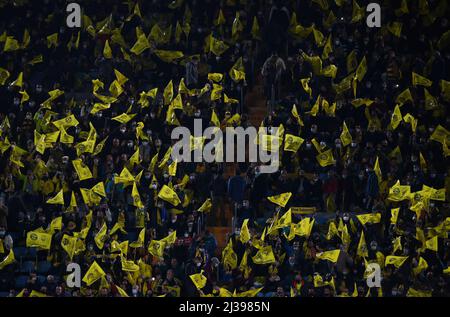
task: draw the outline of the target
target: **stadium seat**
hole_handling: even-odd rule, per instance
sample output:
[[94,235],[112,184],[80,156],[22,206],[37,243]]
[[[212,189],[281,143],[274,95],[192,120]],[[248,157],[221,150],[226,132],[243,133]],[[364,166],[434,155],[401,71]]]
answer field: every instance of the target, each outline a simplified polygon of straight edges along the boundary
[[14,247],[13,250],[16,260],[20,260],[24,257],[26,256],[27,252],[27,248],[25,247]]
[[15,288],[19,290],[24,289],[28,281],[28,275],[22,275],[15,278]]
[[51,267],[51,263],[47,261],[39,261],[37,265],[37,273],[43,275],[48,273]]
[[23,273],[30,273],[35,271],[36,270],[35,263],[34,261],[23,261],[21,265],[20,266],[20,272]]
[[27,253],[25,257],[26,259],[31,260],[35,260],[36,258],[37,253],[37,249],[35,248],[27,248]]

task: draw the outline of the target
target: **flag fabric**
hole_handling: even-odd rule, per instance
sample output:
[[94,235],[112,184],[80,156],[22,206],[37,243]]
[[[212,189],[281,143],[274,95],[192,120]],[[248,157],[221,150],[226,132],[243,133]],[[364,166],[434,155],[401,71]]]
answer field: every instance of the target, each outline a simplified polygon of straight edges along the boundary
[[284,151],[294,152],[295,153],[299,150],[300,146],[304,143],[304,139],[300,137],[291,134],[287,134],[285,135],[284,146]]
[[260,265],[273,263],[276,261],[273,253],[272,246],[269,245],[262,248],[252,257],[253,262]]
[[68,255],[70,260],[72,260],[73,256],[74,256],[77,242],[77,237],[70,236],[66,234],[64,234],[61,240],[61,247],[66,251]]
[[412,72],[412,82],[413,86],[422,86],[429,87],[432,85],[432,81],[431,81],[425,77],[418,74],[414,72]]
[[361,234],[360,239],[358,243],[357,250],[357,256],[363,257],[368,257],[368,250],[365,238],[364,231],[361,231]]
[[36,247],[43,250],[49,250],[51,246],[52,236],[51,234],[47,233],[31,231],[27,233],[26,242],[26,246],[29,247]]
[[211,211],[212,206],[212,202],[210,198],[206,199],[204,203],[196,210],[200,212],[204,212],[206,213]]
[[189,275],[190,278],[196,287],[199,290],[205,287],[207,282],[207,278],[203,275],[203,269],[200,273]]
[[64,205],[63,189],[61,189],[54,197],[50,198],[46,201],[46,203],[51,204],[59,204]]
[[342,130],[340,137],[341,142],[344,147],[352,143],[352,137],[344,120]]
[[87,287],[91,285],[95,282],[102,277],[106,275],[105,273],[98,263],[94,260],[90,267],[83,278],[82,281],[86,283]]
[[159,192],[158,195],[158,197],[170,203],[175,206],[178,206],[181,202],[178,196],[175,191],[166,185],[163,185],[163,186]]
[[133,46],[130,50],[130,52],[134,53],[135,55],[139,55],[141,54],[147,49],[151,47],[149,42],[145,34],[140,34]]
[[240,232],[240,236],[239,237],[240,241],[244,244],[248,242],[251,238],[250,232],[248,227],[248,223],[249,219],[245,219],[242,224]]
[[318,154],[316,157],[317,160],[320,166],[325,167],[331,165],[333,165],[335,162],[331,149],[328,150]]
[[393,265],[397,268],[401,267],[403,264],[408,258],[407,256],[387,256],[385,260],[385,265]]
[[78,176],[80,181],[81,181],[92,178],[93,176],[89,168],[90,167],[87,167],[81,159],[75,159],[77,160],[73,160],[72,163],[76,172]]
[[395,130],[403,119],[400,109],[399,105],[396,105],[393,113],[391,117],[391,127]]
[[106,222],[104,222],[102,226],[94,238],[95,243],[100,250],[103,249],[105,240],[106,240],[107,230]]
[[277,195],[268,197],[266,198],[273,203],[282,207],[285,207],[292,195],[291,191]]
[[375,224],[380,222],[381,220],[381,213],[374,213],[376,214],[370,213],[372,214],[364,214],[356,215],[357,219],[361,222],[362,225],[364,225],[368,223]]
[[105,43],[103,51],[103,56],[107,59],[111,59],[112,57],[112,51],[108,40],[106,40]]
[[327,251],[319,253],[316,254],[316,258],[319,259],[323,260],[327,260],[333,263],[336,263],[339,257],[341,250],[337,249],[338,250]]
[[165,243],[166,242],[155,240],[151,240],[149,245],[148,248],[149,253],[157,257],[162,258],[164,253]]

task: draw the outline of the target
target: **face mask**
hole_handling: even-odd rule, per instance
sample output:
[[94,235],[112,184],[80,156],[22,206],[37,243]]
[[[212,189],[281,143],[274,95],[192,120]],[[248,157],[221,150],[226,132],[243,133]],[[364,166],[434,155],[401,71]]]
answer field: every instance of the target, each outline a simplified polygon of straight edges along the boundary
[[343,216],[343,219],[346,223],[349,219],[349,217],[345,216],[344,218]]
[[195,114],[195,117],[200,117],[200,112],[195,112],[194,116]]
[[356,147],[357,144],[353,142],[351,143],[351,147],[354,147],[352,148]]
[[198,268],[199,267],[201,266],[201,265],[200,261],[199,263],[196,264]]
[[175,217],[171,219],[172,223],[175,223],[177,221],[177,217]]
[[150,179],[151,177],[151,175],[145,175],[146,180],[147,179]]
[[341,148],[341,144],[337,144],[335,145],[337,149],[340,149]]
[[312,145],[313,144],[308,144],[310,143],[306,144],[306,147],[307,149],[311,149]]
[[126,128],[121,128],[120,131],[122,134],[126,132]]
[[148,144],[148,142],[144,141],[146,142],[142,142],[143,147],[144,146],[147,146]]
[[150,116],[153,120],[155,118],[155,114],[153,113],[151,113]]

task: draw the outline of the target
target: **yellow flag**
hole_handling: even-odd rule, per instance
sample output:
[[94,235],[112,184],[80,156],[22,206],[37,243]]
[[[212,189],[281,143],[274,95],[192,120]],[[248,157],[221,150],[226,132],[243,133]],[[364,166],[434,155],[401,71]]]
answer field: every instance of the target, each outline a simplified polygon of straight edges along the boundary
[[252,257],[253,262],[256,264],[268,264],[273,263],[276,261],[273,253],[272,246],[269,245],[264,247],[259,250],[258,251],[255,256]]
[[106,241],[107,229],[106,222],[104,222],[102,226],[94,238],[95,243],[99,249],[103,249],[104,243]]
[[151,47],[149,42],[145,34],[143,33],[141,34],[140,34],[132,48],[131,47],[130,52],[134,53],[135,55],[139,55],[147,49]]
[[436,236],[432,238],[425,241],[425,245],[426,249],[428,249],[437,252],[438,250],[438,236]]
[[361,257],[368,257],[368,252],[367,245],[365,240],[364,231],[361,231],[361,234],[357,249],[357,255]]
[[236,268],[237,267],[237,263],[238,261],[237,256],[233,249],[232,240],[230,239],[226,247],[223,249],[222,254],[222,261],[225,268],[228,268],[232,270]]
[[10,76],[10,75],[9,71],[3,68],[0,68],[0,85],[4,85],[6,81]]
[[8,36],[6,39],[3,51],[5,52],[18,50],[20,49],[20,45],[18,41],[12,36]]
[[257,19],[256,16],[254,16],[252,24],[251,32],[253,39],[256,39],[261,40],[261,37],[259,24]]
[[200,273],[194,274],[193,274],[189,276],[192,281],[196,287],[199,290],[205,287],[207,282],[207,278],[203,275],[203,269]]
[[385,265],[393,265],[397,268],[401,267],[403,264],[408,258],[407,256],[394,256],[390,255],[392,256],[387,256],[385,260]]
[[361,82],[362,81],[364,77],[367,72],[367,60],[365,56],[364,57],[360,63],[356,71],[356,77],[359,82]]
[[103,51],[103,56],[107,59],[111,59],[112,57],[112,51],[108,40],[106,40],[105,43]]
[[23,84],[23,72],[20,72],[16,80],[14,80],[11,84],[10,82],[10,86],[17,86],[22,88]]
[[262,291],[264,287],[260,287],[262,288],[252,289],[244,292],[233,294],[233,297],[254,297]]
[[435,109],[438,106],[438,102],[436,98],[430,94],[430,92],[425,88],[424,87],[425,105],[425,110],[431,110]]
[[300,147],[304,142],[304,139],[300,137],[291,134],[287,134],[285,135],[284,146],[284,150],[296,153]]
[[124,124],[126,123],[136,116],[136,114],[130,114],[122,113],[122,114],[112,118],[112,120],[114,120]]
[[106,275],[102,268],[98,265],[96,261],[94,260],[90,267],[83,278],[82,281],[86,283],[87,286],[89,286],[102,277]]
[[77,126],[79,123],[75,116],[72,114],[62,119],[55,121],[52,122],[52,123],[55,127],[59,129],[64,128],[72,127],[73,126]]
[[153,53],[159,58],[163,61],[167,63],[171,63],[178,59],[182,58],[184,56],[183,52],[179,51],[165,50],[154,50]]
[[133,201],[133,205],[139,208],[144,208],[144,206],[141,200],[136,184],[136,182],[133,182],[132,195]]
[[58,45],[58,33],[54,33],[46,37],[47,41],[47,46],[48,48],[53,47],[57,47]]
[[210,198],[208,198],[208,200],[207,198],[203,204],[202,204],[198,210],[200,212],[210,212],[210,211],[212,207],[212,202]]
[[[448,103],[450,100],[450,81],[442,80],[440,82],[441,94],[444,100],[446,100]],[[0,83],[1,85],[1,81],[0,79]],[[8,75],[9,77],[9,72]],[[1,74],[0,77],[1,79]]]
[[352,137],[344,120],[343,125],[342,132],[340,136],[340,141],[341,139],[342,144],[344,147],[348,145],[352,142]]
[[159,192],[158,195],[158,197],[170,203],[175,206],[178,206],[181,202],[178,196],[175,191],[174,191],[169,187],[167,185],[163,185],[163,186]]
[[36,247],[40,249],[47,250],[49,250],[51,246],[52,235],[48,233],[30,231],[30,232],[27,233],[26,243],[26,247]]
[[244,244],[248,242],[251,238],[250,232],[248,228],[248,223],[249,219],[245,219],[242,224],[240,232],[240,236],[239,237],[240,241]]
[[392,22],[387,25],[387,30],[397,37],[400,37],[403,25],[401,22]]
[[449,137],[450,136],[450,132],[439,124],[435,129],[429,139],[432,140],[439,142],[442,144],[444,144]]
[[395,208],[391,209],[391,217],[390,219],[391,223],[396,224],[398,219],[398,215],[400,210],[400,208]]
[[381,220],[381,213],[374,213],[376,214],[371,213],[369,214],[364,214],[356,215],[357,219],[361,222],[362,225],[364,225],[369,222],[373,224],[379,223]]
[[391,117],[391,127],[395,130],[403,119],[400,109],[399,105],[396,105],[394,109],[394,111]]
[[418,74],[414,72],[412,72],[412,82],[413,86],[418,86],[418,85],[422,86],[429,87],[432,85],[432,81],[431,81],[425,77]]
[[148,249],[149,253],[160,258],[162,258],[164,253],[165,243],[166,242],[155,240],[151,240],[150,245],[149,243]]
[[428,291],[416,290],[411,287],[410,287],[407,292],[406,297],[432,297],[432,291]]
[[355,1],[357,0],[353,0],[353,5],[352,18],[351,23],[353,23],[361,21],[365,16],[365,12],[364,8],[361,8],[357,2]]
[[62,239],[61,242],[61,246],[67,253],[70,259],[71,261],[75,253],[76,245],[77,241],[77,237],[73,237],[66,234],[64,234]]
[[325,43],[322,55],[322,59],[328,59],[330,53],[333,52],[332,43],[331,34],[330,34],[327,39],[326,43]]
[[322,253],[317,253],[316,256],[318,259],[332,261],[330,262],[336,263],[339,257],[341,251],[340,249],[336,249],[336,250],[321,252]]
[[135,261],[130,260],[126,260],[126,258],[122,256],[121,257],[121,261],[122,271],[131,272],[136,272],[140,269],[138,265],[133,262]]
[[268,197],[266,198],[273,203],[282,207],[285,207],[292,195],[291,191],[277,195]]
[[164,101],[164,105],[166,105],[170,104],[173,98],[174,93],[173,88],[173,83],[171,79],[164,89],[163,95]]
[[224,52],[228,50],[229,46],[222,41],[217,39],[211,35],[209,37],[209,49],[213,54],[217,56],[221,56]]
[[173,245],[176,241],[177,237],[176,235],[176,231],[173,231],[173,232],[169,234],[169,235],[162,239],[160,240],[163,242],[167,245]]
[[395,10],[395,14],[398,16],[402,16],[402,15],[410,13],[409,12],[408,6],[407,4],[407,0],[402,0],[400,8],[399,8]]
[[220,9],[218,15],[218,16],[214,21],[214,25],[221,25],[225,24],[226,21],[222,11],[222,9]]
[[410,186],[404,185],[400,185],[400,181],[397,181],[390,189],[388,199],[392,201],[401,201],[407,199],[410,195]]
[[309,83],[311,79],[312,78],[305,78],[300,80],[302,86],[305,91],[306,92],[307,92],[311,99],[312,94],[312,90],[310,86],[309,87]]
[[331,165],[333,165],[335,162],[331,149],[328,150],[318,154],[316,157],[317,160],[320,166],[325,167]]
[[145,228],[142,228],[138,236],[138,240],[131,243],[130,242],[130,247],[135,248],[139,248],[144,246],[145,240]]
[[90,167],[87,167],[81,159],[75,159],[77,160],[73,160],[72,163],[76,172],[78,176],[80,181],[92,178],[93,176],[89,168]]
[[347,69],[348,74],[352,73],[356,68],[357,70],[358,64],[357,60],[356,51],[354,50],[348,54],[346,61]]
[[46,203],[51,204],[59,204],[64,205],[63,190],[62,188],[55,196],[47,200]]
[[407,102],[408,101],[409,101],[413,102],[413,98],[411,94],[409,87],[408,89],[406,89],[398,95],[396,99],[396,103],[400,106],[401,106]]

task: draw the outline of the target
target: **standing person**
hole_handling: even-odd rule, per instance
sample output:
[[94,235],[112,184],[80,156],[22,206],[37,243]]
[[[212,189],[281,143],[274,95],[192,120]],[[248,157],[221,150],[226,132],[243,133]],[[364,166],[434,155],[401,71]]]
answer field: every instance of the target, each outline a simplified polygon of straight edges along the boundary
[[187,62],[185,68],[186,68],[185,81],[186,85],[190,88],[194,88],[197,86],[198,82],[198,68],[199,62],[198,57],[194,56],[192,59]]
[[283,74],[286,70],[286,65],[282,58],[277,55],[279,54],[275,52],[264,62],[261,73],[264,79],[265,92],[267,100],[270,97],[272,107],[276,99],[278,99],[280,92],[280,88],[279,86],[281,82],[281,78]]
[[224,207],[227,190],[227,184],[223,176],[222,170],[218,170],[213,176],[213,178],[210,184],[210,189],[212,201],[212,210],[215,217],[215,224],[217,225],[226,226],[226,222],[225,209]]

